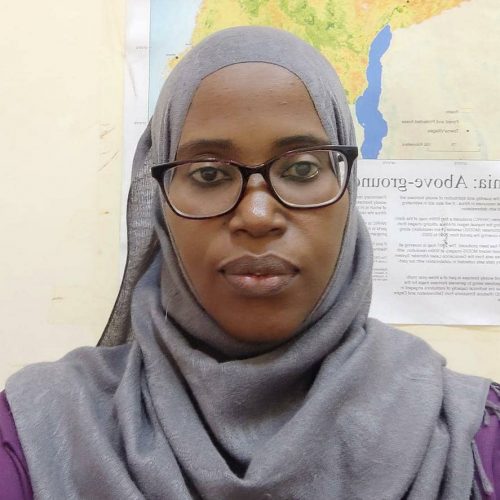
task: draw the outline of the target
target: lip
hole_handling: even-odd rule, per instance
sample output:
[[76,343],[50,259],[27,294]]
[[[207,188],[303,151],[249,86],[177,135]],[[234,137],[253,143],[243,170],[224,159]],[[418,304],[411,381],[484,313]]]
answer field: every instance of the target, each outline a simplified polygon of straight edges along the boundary
[[299,267],[288,260],[274,254],[256,255],[247,254],[236,258],[226,260],[222,262],[218,269],[227,282],[238,294],[249,297],[263,297],[275,295],[279,293],[289,286],[299,272]]

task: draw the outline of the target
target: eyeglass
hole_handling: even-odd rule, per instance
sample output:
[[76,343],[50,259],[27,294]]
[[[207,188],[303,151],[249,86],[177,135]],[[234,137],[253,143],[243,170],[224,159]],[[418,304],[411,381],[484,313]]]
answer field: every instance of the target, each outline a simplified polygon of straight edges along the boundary
[[257,165],[246,165],[235,161],[211,157],[189,160],[180,160],[151,166],[151,174],[158,182],[165,199],[174,212],[180,216],[192,219],[204,219],[218,216],[228,213],[236,207],[243,197],[249,177],[254,174],[261,174],[265,180],[273,197],[286,207],[303,209],[324,207],[335,203],[342,197],[346,190],[354,161],[358,155],[357,146],[323,145],[313,147],[294,149]]

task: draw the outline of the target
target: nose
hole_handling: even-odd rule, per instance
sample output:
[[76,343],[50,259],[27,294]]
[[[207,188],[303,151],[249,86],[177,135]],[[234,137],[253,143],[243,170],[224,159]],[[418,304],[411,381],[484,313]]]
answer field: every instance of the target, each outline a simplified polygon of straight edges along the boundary
[[229,228],[234,234],[244,233],[256,238],[271,236],[280,236],[286,229],[287,220],[284,211],[287,209],[277,201],[273,196],[265,180],[261,174],[253,174],[249,178],[241,199],[239,203],[232,213],[229,223]]

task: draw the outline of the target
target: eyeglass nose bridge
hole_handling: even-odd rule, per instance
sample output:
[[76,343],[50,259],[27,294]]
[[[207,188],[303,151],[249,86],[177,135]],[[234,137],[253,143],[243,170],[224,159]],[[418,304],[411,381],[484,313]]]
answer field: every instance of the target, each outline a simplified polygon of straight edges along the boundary
[[235,163],[234,164],[240,171],[242,178],[242,182],[240,194],[231,210],[234,210],[239,204],[244,197],[250,176],[259,174],[262,176],[272,197],[278,201],[281,205],[286,206],[273,187],[270,176],[270,170],[275,159],[273,159],[263,163],[251,166]]

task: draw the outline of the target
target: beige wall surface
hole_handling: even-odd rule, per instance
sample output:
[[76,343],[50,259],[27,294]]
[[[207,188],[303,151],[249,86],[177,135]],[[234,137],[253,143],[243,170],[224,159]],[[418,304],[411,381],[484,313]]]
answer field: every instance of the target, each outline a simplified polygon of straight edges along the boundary
[[107,319],[119,284],[119,218],[120,214],[123,87],[123,49],[125,0],[51,0],[46,2],[30,1],[2,2],[0,20],[0,150],[0,229],[2,241],[0,248],[0,388],[9,374],[33,361],[57,359],[75,346],[95,344]]
[[[2,155],[0,162],[0,227],[2,242],[0,249],[0,389],[9,375],[26,364],[37,361],[57,359],[76,346],[95,344],[111,310],[119,284],[119,239],[122,149],[125,0],[52,0],[45,2],[32,0],[25,2],[3,2],[0,20],[0,56],[2,75],[0,79],[0,144]],[[500,328],[471,328],[407,326],[408,330],[420,335],[447,357],[451,368],[500,380]]]

